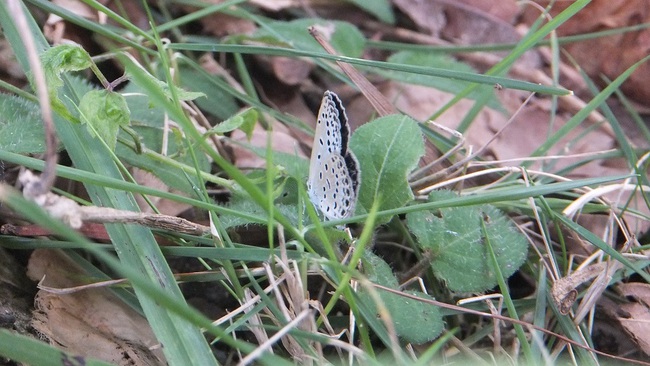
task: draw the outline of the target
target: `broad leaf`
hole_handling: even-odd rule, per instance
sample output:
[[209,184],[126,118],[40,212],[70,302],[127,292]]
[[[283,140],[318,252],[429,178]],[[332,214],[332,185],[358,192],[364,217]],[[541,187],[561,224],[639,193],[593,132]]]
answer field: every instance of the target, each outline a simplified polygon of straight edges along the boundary
[[[513,274],[523,263],[527,254],[527,242],[524,236],[514,228],[508,218],[502,213],[490,205],[453,207],[432,211],[420,211],[407,214],[407,224],[422,249],[431,252],[431,267],[436,276],[443,280],[452,291],[465,292],[479,292],[493,288],[497,283],[495,272],[491,267],[488,249],[485,244],[488,240],[496,254],[499,267],[506,278]],[[456,196],[452,191],[431,192],[430,201],[450,199]],[[482,220],[487,228],[485,237],[483,234]]]
[[63,82],[60,75],[64,72],[85,70],[93,65],[90,55],[84,49],[77,45],[67,44],[62,44],[50,48],[43,52],[40,56],[45,73],[46,79],[50,92],[56,94],[59,87],[63,86]]
[[178,69],[176,73],[178,76],[180,84],[183,88],[199,93],[203,96],[196,99],[195,102],[201,109],[214,116],[220,119],[224,119],[228,118],[237,112],[239,108],[233,96],[216,85],[210,78],[218,78],[217,74],[206,77],[205,72],[200,72],[188,66],[186,61],[180,60]]
[[[398,336],[410,343],[421,344],[435,339],[441,332],[444,325],[438,307],[428,303],[414,300],[391,292],[377,289],[380,299],[390,315]],[[383,260],[370,252],[365,252],[363,260],[363,269],[369,280],[374,283],[393,289],[398,289],[398,282],[388,264]],[[377,312],[377,305],[367,289],[362,288],[359,292],[359,299]],[[404,291],[404,292],[423,299],[434,300],[431,296],[419,291]]]
[[40,56],[45,75],[49,98],[53,109],[64,118],[71,121],[75,120],[72,112],[65,107],[67,103],[61,100],[58,95],[61,88],[64,85],[61,76],[62,73],[72,71],[79,71],[94,66],[90,56],[84,49],[77,45],[64,44],[49,48],[43,52]]
[[128,126],[130,119],[130,112],[124,97],[118,93],[106,90],[94,90],[85,94],[80,101],[79,106],[80,113],[82,114],[82,120],[88,123],[93,127],[90,131],[95,131],[99,136],[113,151],[115,148],[119,126]]
[[0,131],[0,150],[4,150],[21,154],[39,154],[45,152],[45,145],[44,134],[41,115],[39,106],[35,103],[13,96],[5,94],[0,94]]
[[416,166],[418,161],[424,153],[424,143],[422,133],[417,123],[408,116],[398,115],[390,115],[365,124],[357,129],[351,137],[350,142],[350,148],[355,154],[360,164],[361,180],[357,212],[368,212],[374,203],[378,201],[380,210],[387,210],[401,207],[414,199],[413,195],[407,180],[407,176]]

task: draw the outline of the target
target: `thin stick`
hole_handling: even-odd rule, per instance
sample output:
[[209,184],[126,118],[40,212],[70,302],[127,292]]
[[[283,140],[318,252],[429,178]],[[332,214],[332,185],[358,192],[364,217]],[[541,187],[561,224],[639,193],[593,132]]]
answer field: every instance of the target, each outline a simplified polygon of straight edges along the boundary
[[[342,70],[360,90],[377,111],[380,116],[385,116],[398,113],[396,109],[392,105],[379,91],[373,84],[352,66],[341,61],[336,61],[336,62]],[[332,55],[338,55],[336,51],[327,41],[319,31],[313,26],[308,28],[311,36],[324,48],[326,52]]]
[[43,69],[39,57],[35,42],[30,31],[25,15],[23,11],[22,2],[17,0],[10,0],[8,4],[11,14],[14,14],[20,36],[25,48],[33,78],[34,85],[40,105],[44,128],[46,145],[45,162],[45,166],[39,182],[34,186],[35,190],[33,192],[35,196],[39,196],[50,191],[56,178],[56,164],[58,160],[58,156],[56,149],[58,143],[54,126],[51,107]]

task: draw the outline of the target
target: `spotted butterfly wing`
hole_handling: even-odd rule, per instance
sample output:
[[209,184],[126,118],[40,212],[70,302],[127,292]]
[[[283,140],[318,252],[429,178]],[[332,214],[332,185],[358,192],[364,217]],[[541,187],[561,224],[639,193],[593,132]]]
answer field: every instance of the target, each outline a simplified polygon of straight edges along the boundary
[[348,148],[348,141],[350,130],[344,107],[336,94],[330,91],[326,91],[320,106],[311,157],[308,184],[308,193],[311,201],[323,214],[325,218],[331,220],[347,218],[354,214],[358,194],[360,175],[356,158]]

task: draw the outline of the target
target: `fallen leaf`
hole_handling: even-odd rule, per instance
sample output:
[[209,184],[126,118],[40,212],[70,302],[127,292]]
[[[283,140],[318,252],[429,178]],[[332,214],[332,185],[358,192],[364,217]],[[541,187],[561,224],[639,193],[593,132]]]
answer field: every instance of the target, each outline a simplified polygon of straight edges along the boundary
[[267,70],[275,76],[281,83],[288,85],[298,85],[305,82],[314,67],[313,63],[301,59],[285,57],[272,57],[261,55],[256,57],[260,63],[261,67]]
[[599,302],[606,314],[619,323],[629,340],[635,343],[646,356],[650,356],[650,334],[648,331],[648,323],[650,323],[650,284],[644,283],[619,283],[616,287],[617,292],[622,296],[628,299],[628,301],[617,303],[609,299]]
[[214,13],[200,19],[200,23],[202,24],[204,32],[218,37],[222,37],[235,34],[252,34],[257,28],[254,22],[250,20],[237,17],[222,13]]
[[[602,80],[602,74],[610,79],[614,79],[633,64],[650,53],[650,30],[645,28],[639,30],[623,33],[619,33],[600,38],[584,40],[564,45],[563,47],[588,75],[602,86],[606,83]],[[633,26],[650,22],[650,11],[645,0],[615,0],[611,1],[593,1],[556,30],[559,37],[605,31],[628,26]],[[639,67],[622,86],[621,90],[632,99],[642,103],[650,99],[650,87],[647,82],[650,77],[650,65],[646,62]],[[525,10],[525,21],[530,25],[539,15],[539,11],[531,7]],[[551,9],[550,16],[554,16],[573,3],[570,2],[556,2]],[[548,1],[536,0],[542,6],[548,5]]]
[[[68,351],[84,356],[96,358],[121,365],[158,365],[164,363],[164,357],[156,339],[146,320],[105,288],[90,288],[67,294],[57,294],[41,290],[36,294],[33,324],[34,328],[48,338],[51,344],[59,346]],[[84,284],[79,279],[85,276],[84,271],[60,251],[56,250],[38,249],[33,252],[28,265],[28,276],[35,281],[45,280],[43,285],[51,288],[64,289]]]
[[[308,158],[301,148],[300,143],[287,127],[280,123],[275,123],[273,128],[271,140],[272,142],[272,150],[302,157]],[[261,168],[266,166],[266,159],[258,154],[245,147],[235,143],[229,143],[225,140],[224,143],[232,147],[236,166],[242,169],[248,169]],[[259,148],[266,148],[268,136],[268,132],[260,125],[256,124],[253,131],[252,137],[249,142],[244,133],[240,130],[234,130],[231,136],[231,140],[235,142],[239,142]]]

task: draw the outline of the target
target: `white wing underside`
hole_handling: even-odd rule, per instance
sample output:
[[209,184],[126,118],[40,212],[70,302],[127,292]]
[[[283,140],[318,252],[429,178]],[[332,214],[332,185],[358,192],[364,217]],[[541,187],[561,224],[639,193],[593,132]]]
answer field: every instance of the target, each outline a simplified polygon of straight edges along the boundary
[[339,99],[334,93],[326,91],[320,107],[310,161],[310,166],[308,184],[308,193],[311,201],[323,214],[326,219],[342,219],[352,216],[356,205],[358,182],[358,165],[354,156],[347,148],[347,143],[349,132],[349,128],[344,109]]

